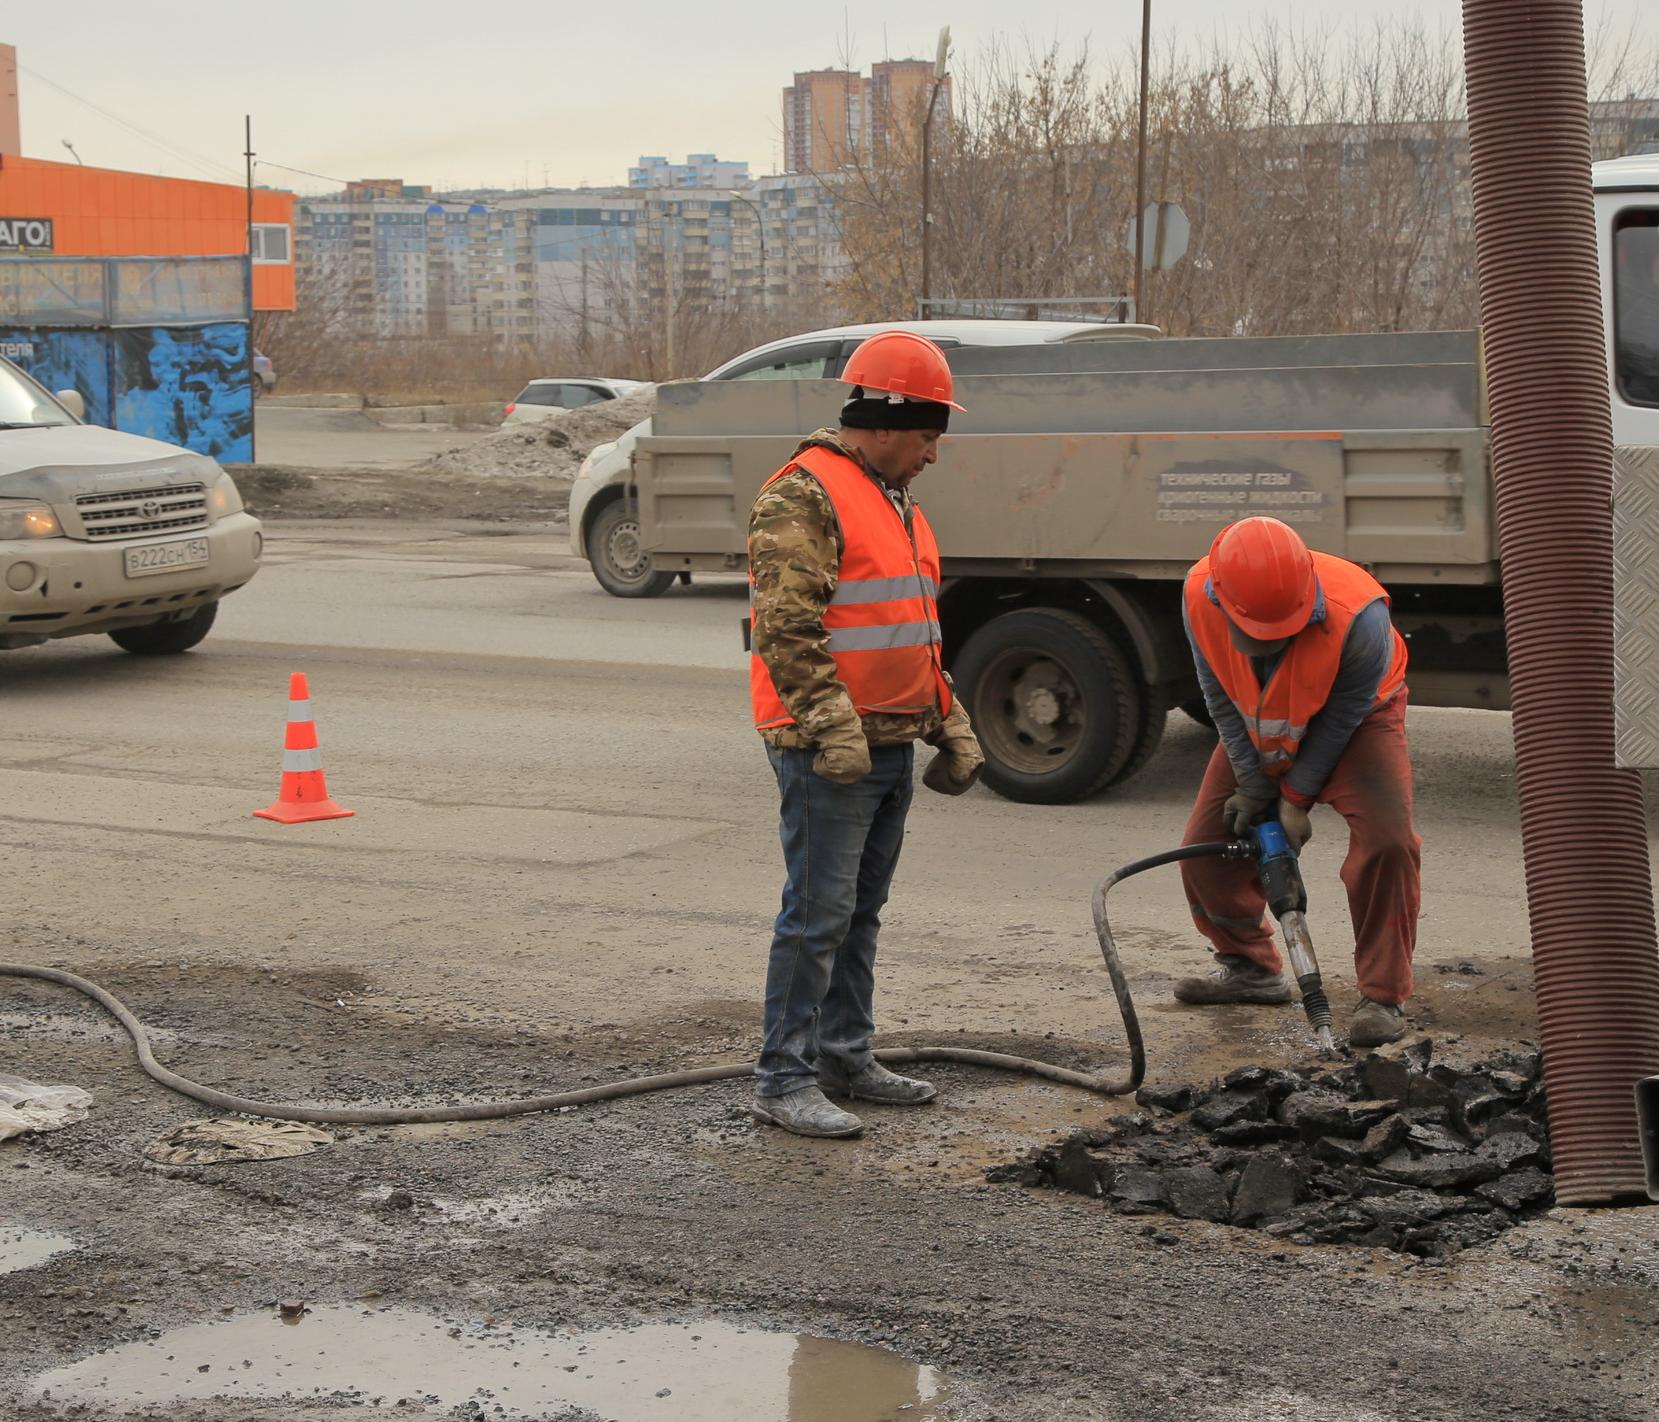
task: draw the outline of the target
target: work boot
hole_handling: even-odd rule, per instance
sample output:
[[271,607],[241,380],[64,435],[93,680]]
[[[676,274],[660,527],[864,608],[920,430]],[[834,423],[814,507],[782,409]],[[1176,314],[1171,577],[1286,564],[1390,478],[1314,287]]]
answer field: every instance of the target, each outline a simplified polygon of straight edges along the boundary
[[861,1099],[884,1104],[917,1105],[932,1101],[937,1095],[936,1088],[929,1082],[896,1074],[877,1062],[848,1077],[840,1065],[819,1064],[817,1082],[823,1090],[852,1099]]
[[1352,1048],[1373,1048],[1398,1040],[1407,1033],[1409,1026],[1402,1005],[1381,1003],[1362,996],[1350,1022],[1349,1043]]
[[752,1107],[754,1116],[759,1120],[777,1125],[794,1134],[818,1138],[843,1138],[859,1135],[864,1125],[858,1117],[837,1107],[827,1100],[820,1089],[814,1085],[776,1096],[755,1096]]
[[1289,1003],[1292,999],[1290,987],[1282,972],[1270,972],[1244,957],[1228,954],[1216,954],[1217,967],[1210,974],[1179,979],[1172,993],[1179,1002],[1200,1005],[1254,1004],[1275,1005]]

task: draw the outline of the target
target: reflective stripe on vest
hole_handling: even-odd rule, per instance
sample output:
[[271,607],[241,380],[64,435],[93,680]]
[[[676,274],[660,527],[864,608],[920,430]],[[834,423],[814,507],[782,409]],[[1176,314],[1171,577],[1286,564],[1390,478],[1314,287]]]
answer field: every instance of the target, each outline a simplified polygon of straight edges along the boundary
[[[799,467],[817,478],[834,508],[844,541],[834,589],[822,613],[827,648],[858,712],[863,713],[924,714],[936,708],[947,713],[952,702],[941,664],[942,639],[937,604],[942,569],[935,538],[919,507],[912,505],[910,530],[882,488],[855,460],[815,445],[803,451],[769,481]],[[766,728],[794,724],[758,654],[750,654],[750,687],[756,726]]]
[[[1244,722],[1259,755],[1262,771],[1277,778],[1288,773],[1312,721],[1326,703],[1340,668],[1343,648],[1354,618],[1378,599],[1389,602],[1386,590],[1365,569],[1332,555],[1315,552],[1313,557],[1326,617],[1292,637],[1266,687],[1260,685],[1250,658],[1233,645],[1226,616],[1206,593],[1210,575],[1207,556],[1189,572],[1184,591],[1188,623],[1196,644]],[[1373,710],[1391,700],[1404,684],[1408,658],[1405,642],[1395,629],[1393,662],[1379,686]]]

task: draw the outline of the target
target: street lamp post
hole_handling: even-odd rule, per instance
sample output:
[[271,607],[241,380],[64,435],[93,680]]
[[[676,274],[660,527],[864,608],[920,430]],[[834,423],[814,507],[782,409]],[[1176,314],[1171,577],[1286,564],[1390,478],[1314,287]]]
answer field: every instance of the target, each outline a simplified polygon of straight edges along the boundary
[[756,203],[734,191],[731,195],[735,200],[742,203],[754,213],[757,227],[757,235],[759,246],[761,307],[763,312],[768,309],[768,295],[763,213]]
[[1145,241],[1144,225],[1146,166],[1146,145],[1148,121],[1149,51],[1152,0],[1143,0],[1140,58],[1137,162],[1136,176],[1134,268],[1133,278],[1134,320],[1142,320]]
[[931,294],[931,235],[932,217],[930,204],[931,190],[931,127],[938,98],[946,73],[951,31],[947,25],[940,30],[932,85],[922,128],[922,233],[920,317],[926,318]]

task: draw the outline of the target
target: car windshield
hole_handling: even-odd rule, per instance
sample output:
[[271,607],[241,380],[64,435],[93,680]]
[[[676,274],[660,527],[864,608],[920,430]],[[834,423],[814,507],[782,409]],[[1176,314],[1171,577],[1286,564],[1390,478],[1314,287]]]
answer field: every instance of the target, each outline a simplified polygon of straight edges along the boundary
[[9,363],[0,360],[0,429],[35,426],[72,424],[73,420],[44,390]]

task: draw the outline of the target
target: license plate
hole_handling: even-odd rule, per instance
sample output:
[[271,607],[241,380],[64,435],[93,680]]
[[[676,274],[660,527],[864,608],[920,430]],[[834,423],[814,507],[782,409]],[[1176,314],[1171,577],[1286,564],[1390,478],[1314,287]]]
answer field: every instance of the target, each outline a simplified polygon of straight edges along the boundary
[[128,577],[139,577],[168,572],[183,567],[206,564],[209,560],[209,543],[204,537],[124,549],[125,572]]

